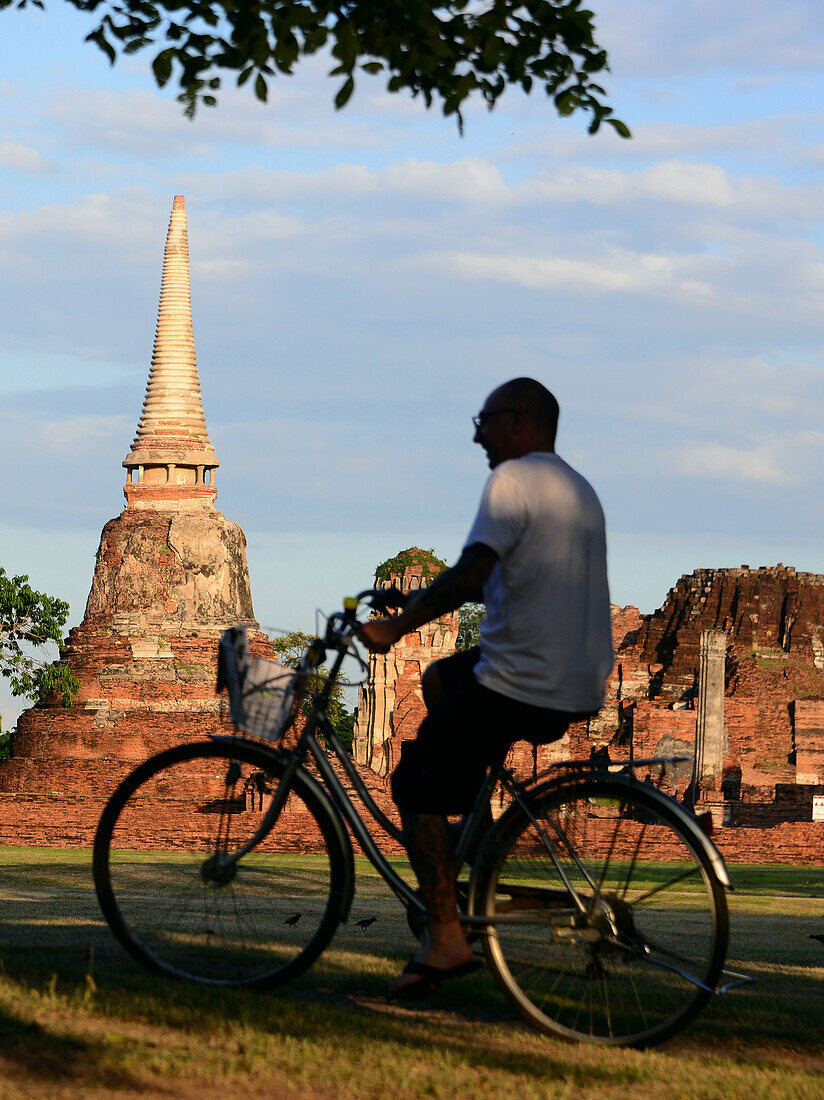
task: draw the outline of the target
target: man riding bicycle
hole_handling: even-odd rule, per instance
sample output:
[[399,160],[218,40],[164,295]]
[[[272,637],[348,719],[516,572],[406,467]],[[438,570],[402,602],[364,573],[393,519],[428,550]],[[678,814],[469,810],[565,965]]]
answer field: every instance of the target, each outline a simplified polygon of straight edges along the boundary
[[535,379],[517,378],[492,391],[474,422],[474,440],[484,448],[492,471],[459,561],[414,595],[399,615],[363,623],[358,634],[369,649],[383,654],[404,635],[471,600],[487,606],[478,647],[431,664],[421,679],[427,713],[415,741],[405,742],[392,781],[393,797],[400,811],[408,853],[428,912],[428,934],[418,953],[389,989],[390,999],[412,998],[426,993],[443,980],[471,971],[474,957],[460,925],[455,890],[455,860],[446,817],[468,813],[490,764],[502,761],[512,743],[522,738],[545,744],[559,739],[570,724],[599,710],[613,660],[603,511],[591,485],[554,452],[559,407],[553,395]]

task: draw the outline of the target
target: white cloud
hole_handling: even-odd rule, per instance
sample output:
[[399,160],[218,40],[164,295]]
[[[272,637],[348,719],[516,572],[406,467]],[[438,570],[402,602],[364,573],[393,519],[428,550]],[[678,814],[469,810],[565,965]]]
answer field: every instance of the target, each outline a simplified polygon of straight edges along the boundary
[[614,0],[602,0],[597,9],[599,37],[608,47],[612,71],[619,77],[660,76],[672,83],[684,75],[722,70],[751,74],[763,67],[785,73],[820,68],[824,60],[824,14],[819,0],[783,0],[780,5],[771,0],[729,0],[719,5],[716,0]]
[[0,248],[5,243],[13,243],[32,253],[46,241],[49,245],[49,260],[57,250],[85,245],[106,245],[117,250],[134,247],[146,248],[158,234],[158,207],[145,193],[141,196],[121,192],[116,198],[106,193],[88,194],[75,201],[42,205],[12,213],[0,213]]
[[372,117],[363,115],[364,108],[374,109],[374,98],[362,104],[356,97],[345,112],[336,112],[332,106],[335,83],[320,72],[303,70],[293,78],[284,77],[271,80],[268,103],[258,102],[248,88],[236,89],[230,82],[217,93],[220,102],[216,109],[201,107],[192,121],[183,117],[183,108],[175,99],[154,90],[64,89],[44,111],[45,119],[60,126],[65,145],[78,150],[92,147],[116,154],[128,154],[152,162],[199,158],[217,163],[227,149],[244,157],[255,147],[263,153],[272,150],[366,150],[402,144],[410,123],[421,125],[422,105],[404,125],[390,114],[377,128]]
[[184,154],[190,157],[213,155],[213,148],[197,124],[188,123],[182,116],[182,106],[175,101],[147,91],[124,91],[63,88],[42,113],[47,121],[60,127],[65,147],[86,150],[97,147],[112,153],[124,153],[152,160],[169,159]]
[[752,439],[738,443],[721,443],[711,440],[688,444],[673,451],[667,464],[672,475],[679,477],[693,477],[710,481],[721,480],[779,486],[802,485],[810,467],[818,465],[824,445],[824,433],[816,429],[784,430],[763,433],[765,437],[754,443]]
[[782,217],[808,218],[820,221],[824,218],[824,184],[787,185],[770,176],[733,176],[719,165],[710,163],[693,163],[681,160],[664,160],[643,170],[630,172],[615,169],[573,168],[534,177],[522,185],[520,192],[524,197],[549,199],[572,204],[591,204],[613,207],[630,203],[660,202],[695,210],[707,209],[725,215],[733,225],[754,217],[773,222]]
[[718,262],[715,258],[678,257],[652,253],[636,253],[615,249],[607,249],[598,257],[574,259],[559,254],[539,257],[523,254],[495,255],[467,252],[433,254],[431,258],[433,265],[467,278],[491,279],[539,290],[562,289],[567,291],[657,295],[674,294],[694,300],[709,300],[713,293],[713,283],[701,274],[701,267],[707,275]]
[[24,144],[11,142],[0,142],[0,165],[31,174],[42,174],[58,171],[55,162],[48,160],[37,150]]
[[[320,198],[335,206],[378,197],[409,196],[419,200],[450,202],[494,202],[500,207],[519,212],[542,203],[547,217],[546,202],[581,206],[594,205],[606,208],[654,202],[682,207],[687,211],[716,211],[734,224],[755,217],[771,222],[786,216],[824,220],[824,185],[800,183],[788,185],[771,176],[735,176],[716,163],[667,159],[638,171],[607,168],[576,167],[533,173],[514,185],[505,182],[499,166],[487,157],[466,157],[444,163],[411,159],[394,162],[377,172],[359,164],[341,163],[333,168],[303,172],[248,168],[214,177],[198,173],[188,173],[192,192],[206,191],[226,201],[267,204],[297,199]],[[648,210],[643,215],[648,220],[653,214]]]
[[749,447],[739,447],[717,443],[705,443],[686,446],[675,452],[670,465],[670,474],[675,476],[759,482],[776,484],[787,480],[774,446],[760,445]]
[[234,216],[233,207],[252,207],[256,217],[261,208],[278,208],[281,204],[320,199],[337,207],[343,203],[371,197],[380,190],[379,174],[362,165],[349,163],[338,163],[312,171],[300,171],[266,168],[255,166],[226,171],[218,175],[203,171],[188,171],[180,177],[184,191],[193,196],[208,196],[211,202],[220,204],[219,217]]
[[777,155],[793,158],[795,141],[798,131],[818,130],[822,121],[820,113],[811,113],[806,116],[794,115],[759,117],[732,124],[703,125],[668,122],[636,125],[633,131],[633,139],[622,149],[628,159],[643,157],[683,158],[700,153],[712,152],[724,155],[740,152],[765,155],[773,158]]
[[104,439],[113,436],[126,436],[129,425],[129,418],[124,415],[108,416],[91,415],[52,421],[41,422],[36,425],[35,430],[41,444],[48,449],[61,451],[65,448],[75,448],[94,439]]
[[385,190],[400,194],[407,193],[430,200],[437,200],[471,202],[502,201],[512,198],[512,192],[505,185],[498,167],[486,160],[477,157],[459,159],[447,164],[410,160],[390,166],[382,175],[382,182]]

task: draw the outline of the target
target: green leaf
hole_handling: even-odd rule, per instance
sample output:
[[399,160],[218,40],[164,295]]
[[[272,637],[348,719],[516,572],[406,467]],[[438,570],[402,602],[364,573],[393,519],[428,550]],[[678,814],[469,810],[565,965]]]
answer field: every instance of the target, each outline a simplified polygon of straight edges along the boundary
[[598,72],[607,67],[607,55],[606,51],[599,51],[599,52],[585,59],[582,68],[584,72],[591,73]]
[[156,81],[160,87],[164,87],[171,75],[172,71],[172,62],[174,54],[174,48],[167,48],[157,55],[152,62],[152,67]]
[[333,56],[339,59],[347,71],[351,71],[360,52],[360,45],[357,32],[351,20],[342,18],[332,30],[337,39],[332,51]]
[[114,64],[116,57],[116,51],[106,38],[103,26],[102,25],[85,37],[85,41],[95,43],[108,57],[111,64]]
[[127,56],[138,52],[146,46],[152,43],[152,39],[145,37],[141,37],[128,42],[123,51]]
[[349,100],[354,90],[355,84],[354,77],[350,75],[336,94],[334,101],[336,109],[341,109]]
[[554,101],[556,109],[560,115],[565,117],[571,115],[578,104],[578,97],[575,91],[568,89],[555,96]]
[[625,139],[630,139],[632,136],[630,129],[625,123],[618,119],[612,118],[607,119],[607,121],[615,130],[619,136]]
[[191,121],[195,118],[197,105],[197,95],[192,90],[187,89],[177,97],[177,101],[184,105],[184,116]]
[[266,82],[262,74],[258,73],[255,82],[254,89],[257,99],[266,103],[268,96],[268,90]]

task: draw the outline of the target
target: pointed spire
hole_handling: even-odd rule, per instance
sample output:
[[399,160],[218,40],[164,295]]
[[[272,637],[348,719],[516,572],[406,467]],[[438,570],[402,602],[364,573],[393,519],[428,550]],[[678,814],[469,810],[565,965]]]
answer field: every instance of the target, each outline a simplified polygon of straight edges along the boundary
[[219,465],[206,427],[196,362],[191,311],[187,222],[184,196],[175,196],[166,241],[160,299],[152,362],[143,408],[132,450],[123,463],[127,470],[127,482],[124,490],[128,508],[147,508],[165,510],[189,510],[193,508],[212,508],[217,494],[214,484],[214,471]]

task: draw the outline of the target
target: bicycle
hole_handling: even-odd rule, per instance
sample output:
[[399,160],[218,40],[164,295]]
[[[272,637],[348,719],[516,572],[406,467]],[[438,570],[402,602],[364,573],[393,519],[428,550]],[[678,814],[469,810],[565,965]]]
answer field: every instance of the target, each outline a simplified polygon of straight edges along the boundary
[[[94,882],[103,914],[118,940],[137,961],[155,973],[221,986],[276,987],[298,976],[320,955],[350,911],[355,889],[354,857],[347,825],[374,867],[406,910],[409,926],[420,937],[426,924],[423,902],[381,853],[367,824],[332,768],[335,757],[375,825],[401,844],[401,832],[375,804],[325,712],[355,635],[360,607],[382,612],[401,605],[392,589],[364,591],[328,618],[324,637],[312,640],[294,676],[299,686],[335,653],[326,683],[310,697],[310,710],[293,749],[236,735],[179,745],[150,758],[122,781],[104,809],[94,843]],[[692,813],[654,786],[636,779],[634,768],[660,766],[674,757],[624,762],[606,769],[567,760],[524,783],[504,766],[492,768],[456,840],[456,862],[469,873],[458,885],[464,923],[509,1002],[538,1030],[574,1040],[643,1047],[662,1042],[686,1025],[712,996],[750,979],[723,969],[729,930],[725,891],[732,887],[723,859]],[[231,695],[234,717],[260,735],[293,724],[297,705],[282,684],[244,669],[242,659]],[[508,807],[493,821],[492,797]],[[255,702],[263,705],[263,718],[250,717]]]

